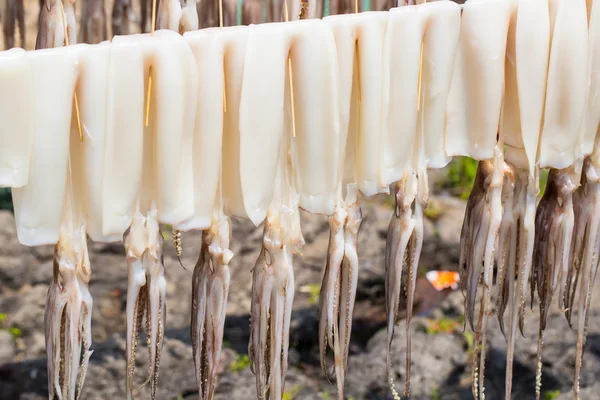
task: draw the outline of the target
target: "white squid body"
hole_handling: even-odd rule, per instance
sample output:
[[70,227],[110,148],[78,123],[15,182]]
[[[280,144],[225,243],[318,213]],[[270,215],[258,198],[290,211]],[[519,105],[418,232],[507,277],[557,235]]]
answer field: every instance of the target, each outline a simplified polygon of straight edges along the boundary
[[4,122],[0,134],[0,187],[10,187],[17,188],[25,186],[28,182],[34,131],[35,101],[31,67],[29,54],[24,50],[17,47],[0,53],[0,74],[4,77],[0,82],[0,120]]
[[[13,190],[13,199],[18,239],[21,244],[32,246],[55,244],[58,240],[66,188],[69,157],[69,143],[73,94],[78,73],[77,60],[73,50],[69,48],[42,49],[27,54],[33,78],[33,91],[36,117],[31,120],[34,126],[27,185]],[[43,78],[51,75],[53,79]]]
[[[238,27],[233,29],[212,28],[186,33],[184,37],[194,56],[199,85],[193,141],[193,159],[194,217],[176,227],[181,230],[198,229],[207,229],[211,223],[222,178],[222,184],[225,200],[225,209],[231,212],[239,209],[235,207],[241,203],[241,188],[239,182],[239,108],[243,68],[243,60],[248,32],[247,27]],[[235,202],[236,206],[229,207],[230,202]]]
[[[286,154],[279,154],[285,130],[291,131],[291,126],[284,126],[284,106],[288,55],[291,60],[293,70],[296,136],[293,141],[291,157],[297,162],[293,179],[299,193],[299,206],[309,212],[331,214],[333,210],[338,172],[336,146],[338,142],[339,125],[335,117],[337,108],[337,83],[334,65],[335,47],[333,37],[323,22],[318,20],[304,20],[291,23],[257,25],[250,28],[246,47],[240,104],[239,131],[240,153],[240,182],[244,210],[230,210],[235,215],[246,215],[256,225],[263,221],[273,198],[278,159]],[[259,102],[255,101],[257,93],[270,93]],[[309,52],[312,56],[303,56],[304,52]]]
[[[344,167],[343,176],[348,183],[357,183],[359,191],[368,196],[389,191],[386,185],[382,184],[380,178],[379,153],[382,145],[381,112],[385,83],[381,78],[383,67],[383,50],[388,18],[388,12],[369,12],[358,15],[352,14],[331,16],[323,19],[333,32],[337,49],[339,85],[339,128],[340,132],[339,145]],[[359,95],[368,101],[357,102],[354,108],[353,103]],[[351,94],[356,89],[355,96]]]
[[[151,40],[149,34],[122,36],[115,37],[111,44],[112,55],[109,70],[110,81],[108,90],[107,131],[105,142],[105,160],[111,160],[104,163],[102,203],[103,235],[122,235],[129,226],[138,207],[143,212],[149,211],[154,203],[158,212],[157,218],[160,223],[177,225],[192,218],[194,214],[194,192],[187,189],[193,187],[192,160],[192,149],[198,79],[195,73],[194,57],[182,36],[172,31],[157,31]],[[152,66],[152,93],[150,101],[149,124],[145,127],[148,74],[149,66]]]

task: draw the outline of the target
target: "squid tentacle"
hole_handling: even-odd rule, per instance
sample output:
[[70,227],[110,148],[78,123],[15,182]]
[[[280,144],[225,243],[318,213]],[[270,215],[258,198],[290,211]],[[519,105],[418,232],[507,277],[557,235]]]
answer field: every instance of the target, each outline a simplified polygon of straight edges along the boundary
[[87,369],[89,359],[92,353],[90,349],[91,343],[91,313],[93,302],[88,286],[91,275],[85,232],[80,232],[70,237],[62,236],[55,248],[54,259],[53,278],[49,286],[45,313],[46,341],[48,356],[48,380],[50,397],[73,400],[80,398]]
[[191,330],[193,353],[196,376],[199,387],[199,392],[201,400],[209,400],[213,398],[216,386],[218,364],[222,348],[226,309],[230,280],[229,263],[234,254],[229,249],[229,244],[231,227],[229,218],[222,216],[213,221],[210,228],[203,232],[201,249],[199,258],[193,273]]
[[543,334],[546,326],[547,316],[553,295],[561,281],[560,277],[568,267],[574,221],[573,194],[575,190],[574,178],[576,175],[572,169],[564,170],[558,170],[552,169],[549,174],[546,190],[537,208],[535,229],[536,241],[534,246],[533,265],[533,273],[531,281],[531,297],[532,303],[535,287],[539,296],[540,320],[538,334],[538,342],[536,371],[536,398],[540,400],[541,392]]
[[[395,212],[391,218],[388,230],[385,255],[385,288],[387,323],[386,370],[389,384],[395,398],[399,398],[393,378],[391,355],[391,346],[399,311],[399,304],[402,287],[402,276],[404,265],[407,259],[407,251],[409,247],[409,242],[415,228],[415,222],[412,217],[412,211],[411,207],[414,200],[416,189],[416,178],[409,175],[394,185],[396,203]],[[407,193],[407,187],[413,190]]]
[[[576,357],[574,375],[574,382],[573,386],[575,398],[579,400],[580,375],[587,332],[587,327],[589,315],[589,305],[591,300],[593,284],[596,276],[598,265],[598,256],[600,249],[600,178],[598,168],[590,158],[585,160],[580,186],[575,193],[574,198],[575,230],[573,238],[573,249],[565,294],[566,315],[571,325],[572,311],[575,307],[575,300],[576,292],[579,292],[577,335]],[[579,235],[583,230],[583,235]]]
[[294,293],[293,252],[299,252],[303,244],[303,238],[292,228],[300,222],[297,210],[290,212],[292,221],[288,221],[284,209],[282,213],[269,211],[263,234],[263,246],[253,272],[251,315],[251,326],[249,352],[252,369],[256,376],[257,395],[259,399],[281,399],[284,391],[284,379],[287,369],[289,340],[288,338]]
[[127,322],[127,398],[132,400],[134,390],[135,354],[139,339],[139,334],[145,318],[146,322],[147,344],[149,358],[147,378],[142,386],[150,382],[151,398],[155,399],[156,395],[160,365],[160,359],[164,337],[165,317],[166,283],[164,275],[163,244],[164,240],[160,232],[156,212],[151,212],[145,217],[138,213],[134,217],[132,224],[125,234],[124,238],[128,267]]

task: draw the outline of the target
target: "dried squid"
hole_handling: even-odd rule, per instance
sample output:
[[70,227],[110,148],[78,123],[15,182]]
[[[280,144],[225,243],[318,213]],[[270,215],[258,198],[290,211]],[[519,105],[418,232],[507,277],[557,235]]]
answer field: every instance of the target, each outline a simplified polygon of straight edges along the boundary
[[65,29],[64,24],[62,0],[45,0],[44,5],[41,7],[38,24],[38,34],[36,38],[36,42],[35,49],[41,49],[59,47],[63,46],[65,41]]
[[10,49],[14,47],[15,41],[15,29],[18,23],[19,27],[20,39],[20,47],[25,49],[25,38],[26,32],[24,6],[24,0],[5,0],[2,4],[2,8],[0,11],[0,15],[2,18],[3,31],[4,45],[5,49]]
[[[567,3],[559,0],[549,2],[549,16],[551,35],[544,117],[538,153],[540,168],[550,168],[546,192],[539,205],[536,217],[536,241],[534,249],[531,283],[532,301],[536,287],[539,299],[540,317],[538,344],[536,387],[536,398],[540,398],[541,392],[542,344],[548,309],[554,292],[559,288],[559,298],[565,291],[564,286],[569,269],[569,260],[572,249],[571,242],[574,226],[574,200],[573,193],[579,184],[583,160],[581,133],[586,104],[588,67],[588,37],[586,3],[584,0]],[[578,396],[578,369],[576,365],[575,392]],[[522,280],[525,285],[527,276]]]
[[[584,161],[580,184],[573,197],[574,221],[571,252],[567,268],[568,272],[563,270],[559,284],[559,303],[564,309],[570,325],[572,324],[572,315],[576,309],[578,317],[577,326],[577,341],[574,377],[574,397],[579,398],[580,375],[587,332],[588,311],[598,264],[597,257],[599,250],[600,218],[598,190],[599,186],[598,164],[599,140],[597,134],[600,121],[600,113],[598,107],[598,93],[600,82],[598,72],[599,59],[598,47],[600,43],[600,1],[586,1],[589,27],[588,46],[588,56],[587,105],[582,128],[582,153],[589,156]],[[575,300],[578,291],[579,299]]]
[[[383,13],[378,13],[362,19],[354,15],[337,16],[324,19],[332,29],[336,43],[341,92],[339,96],[339,107],[338,178],[335,209],[329,218],[330,234],[327,258],[321,288],[319,307],[319,343],[323,373],[328,376],[326,360],[327,347],[333,349],[338,398],[344,398],[344,385],[352,327],[352,317],[358,280],[359,265],[357,251],[358,233],[362,219],[361,202],[362,193],[377,194],[377,179],[378,163],[376,155],[381,122],[373,110],[380,108],[383,86],[382,79],[360,79],[360,71],[381,69],[383,41],[388,17]],[[372,101],[358,102],[358,92],[372,93]],[[364,141],[372,144],[358,145]],[[374,136],[367,137],[366,131]]]
[[[299,254],[304,244],[300,228],[299,207],[311,212],[329,214],[333,212],[338,170],[336,147],[338,143],[337,107],[334,40],[326,25],[321,20],[250,26],[244,64],[243,86],[240,108],[240,139],[239,179],[244,205],[229,204],[235,214],[246,216],[258,225],[266,216],[261,253],[253,271],[251,318],[251,335],[249,349],[252,369],[256,376],[258,398],[281,399],[284,391],[284,380],[288,364],[287,357],[292,304],[294,293],[293,254]],[[253,101],[253,94],[266,91],[273,94],[268,100],[260,103]],[[307,56],[310,52],[320,54],[319,58]],[[288,69],[288,54],[292,64]],[[271,68],[264,69],[265,61]]]
[[[52,343],[52,347],[48,345],[52,368],[48,374],[54,378],[54,385],[50,387],[65,398],[80,398],[88,362],[90,356],[92,300],[88,287],[91,274],[87,248],[87,235],[98,241],[111,241],[101,235],[101,220],[98,209],[101,187],[100,170],[96,165],[102,160],[105,120],[105,107],[97,105],[97,101],[106,97],[108,63],[110,44],[104,43],[95,47],[76,46],[80,71],[77,88],[80,114],[73,110],[71,123],[70,150],[67,190],[59,239],[55,252],[54,278],[49,290],[46,313],[47,341]],[[69,341],[59,345],[64,335],[70,329]],[[84,132],[79,133],[77,116],[80,116]],[[79,366],[78,371],[72,370],[75,366]],[[59,392],[59,384],[63,385]]]
[[[200,256],[193,273],[191,331],[194,361],[201,399],[212,399],[215,391],[218,367],[222,345],[230,278],[228,263],[234,255],[229,249],[231,226],[229,218],[223,211],[223,184],[233,178],[223,175],[224,136],[230,133],[228,128],[237,114],[231,108],[233,102],[239,104],[239,90],[235,90],[239,84],[232,75],[228,81],[229,87],[225,87],[225,71],[239,60],[239,53],[245,49],[247,30],[243,28],[229,31],[213,29],[187,33],[185,37],[194,55],[203,96],[198,97],[193,145],[194,197],[195,207],[194,218],[177,227],[184,230],[193,229],[203,229]],[[229,105],[225,104],[224,92],[228,92]]]
[[[110,45],[112,55],[109,67],[110,83],[108,88],[107,133],[105,148],[105,157],[112,159],[113,163],[104,163],[102,205],[103,235],[117,235],[125,231],[124,240],[128,264],[127,327],[127,397],[132,398],[136,345],[144,317],[149,349],[149,368],[147,381],[150,385],[152,398],[156,396],[157,382],[165,321],[166,286],[162,250],[163,240],[158,223],[177,225],[192,218],[194,214],[193,192],[186,190],[193,184],[192,165],[192,143],[198,81],[194,71],[194,57],[187,43],[178,33],[164,30],[151,35],[136,35],[115,37]],[[145,99],[149,71],[151,71],[153,85],[149,100]],[[149,114],[145,114],[147,101],[150,105]],[[149,125],[145,126],[143,115],[147,117]],[[140,119],[132,119],[130,115],[139,115]]]
[[[502,137],[496,135],[500,118],[504,84],[504,57],[506,46],[506,39],[510,17],[509,2],[501,1],[465,3],[461,18],[460,41],[448,103],[446,122],[446,151],[449,156],[469,156],[479,161],[473,187],[468,200],[461,232],[459,269],[465,301],[465,322],[475,333],[475,344],[472,369],[472,391],[475,398],[484,398],[484,380],[488,317],[492,313],[491,298],[492,282],[494,274],[494,258],[503,215],[503,208],[511,198],[512,178],[511,170],[504,162]],[[477,295],[479,288],[481,292],[478,317],[476,315]]]
[[[423,211],[427,206],[429,191],[428,187],[427,168],[441,168],[449,162],[444,147],[444,118],[452,77],[452,69],[437,69],[435,65],[454,65],[459,39],[460,9],[456,4],[448,2],[429,3],[390,10],[385,48],[384,73],[384,85],[389,87],[385,93],[385,109],[382,144],[385,150],[382,158],[380,187],[393,183],[396,206],[390,222],[386,244],[385,261],[386,276],[385,281],[387,324],[387,375],[394,397],[398,397],[393,380],[391,357],[391,346],[395,325],[398,319],[403,277],[405,275],[407,316],[406,323],[406,371],[404,395],[410,396],[411,344],[411,328],[418,266],[423,240]],[[396,45],[402,43],[403,51],[397,52]]]
[[[85,171],[79,171],[82,148],[77,142],[80,134],[72,129],[79,124],[71,110],[78,70],[74,68],[71,72],[59,77],[52,85],[63,85],[64,102],[57,101],[48,87],[42,85],[37,101],[46,96],[53,96],[53,104],[64,107],[57,115],[57,123],[51,132],[47,132],[47,124],[38,127],[45,135],[49,133],[54,144],[50,151],[56,150],[52,157],[36,161],[38,165],[30,166],[30,174],[35,174],[37,168],[42,167],[44,171],[54,166],[59,167],[53,173],[60,182],[53,190],[58,190],[54,205],[59,220],[38,231],[36,227],[43,226],[44,220],[28,209],[37,192],[53,182],[47,176],[37,180],[30,175],[29,184],[15,194],[15,209],[19,209],[17,214],[30,221],[22,221],[28,230],[24,232],[23,242],[33,245],[57,242],[54,253],[53,277],[48,290],[45,317],[44,316],[48,362],[48,372],[49,396],[64,399],[75,399],[80,397],[90,354],[92,299],[88,288],[91,272],[87,248],[85,205],[80,201],[92,188],[85,186]],[[75,36],[75,24],[72,4],[67,4],[64,11],[61,3],[52,5],[51,12],[47,8],[43,8],[36,48],[51,48],[73,43]],[[78,58],[77,50],[62,48],[54,51],[54,64],[44,57],[30,58],[35,69],[44,66],[47,74],[49,65],[59,68],[67,66],[57,61],[60,56],[83,69],[94,55]],[[55,119],[53,109],[45,118]],[[91,83],[82,78],[81,87]],[[102,55],[94,60],[102,64]]]
[[82,0],[81,23],[82,28],[79,33],[79,41],[85,43],[96,44],[108,39],[107,24],[105,4],[105,0]]

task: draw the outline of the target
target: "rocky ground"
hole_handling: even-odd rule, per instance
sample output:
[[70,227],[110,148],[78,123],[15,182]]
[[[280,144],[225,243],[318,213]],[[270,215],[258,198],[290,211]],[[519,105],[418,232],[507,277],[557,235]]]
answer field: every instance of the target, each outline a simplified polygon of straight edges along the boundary
[[[17,244],[13,216],[8,212],[0,212],[0,361],[0,399],[47,399],[46,365],[43,320],[45,297],[52,270],[52,247],[30,249]],[[347,399],[392,399],[385,377],[385,327],[383,253],[391,206],[381,199],[366,203],[359,245],[360,275],[346,388]],[[470,399],[470,335],[462,332],[462,296],[460,292],[436,292],[424,278],[419,278],[417,306],[421,313],[413,325],[412,399]],[[122,245],[90,244],[93,273],[90,289],[94,298],[92,356],[83,394],[84,399],[125,398],[125,311],[127,271]],[[328,227],[326,217],[303,215],[303,230],[307,245],[303,255],[295,260],[296,292],[291,333],[290,368],[287,376],[286,399],[335,399],[335,387],[322,376],[318,360],[318,309],[315,300],[327,249]],[[251,276],[250,271],[260,251],[261,231],[246,221],[235,220],[234,227],[232,277],[220,378],[217,395],[218,399],[247,399],[256,397],[254,379],[247,362]],[[192,268],[198,253],[199,233],[184,235],[183,270],[176,260],[171,246],[167,246],[165,259],[168,284],[166,337],[162,360],[158,399],[198,399],[194,375],[189,328]],[[465,203],[450,196],[433,197],[427,214],[425,243],[420,265],[421,272],[431,269],[457,269],[458,244]],[[575,335],[567,326],[563,316],[555,310],[550,316],[545,338],[543,393],[545,399],[569,399],[575,355]],[[513,399],[534,398],[537,320],[534,312],[527,315],[526,338],[519,338],[516,354]],[[600,388],[595,378],[600,369],[600,299],[593,302],[582,379],[582,399],[595,399]],[[489,335],[490,344],[486,374],[486,397],[491,400],[504,398],[505,342],[493,318]],[[401,388],[404,377],[405,325],[400,321],[394,346],[397,385]],[[144,382],[147,362],[143,350],[138,357],[137,382]],[[146,387],[137,398],[149,398]]]

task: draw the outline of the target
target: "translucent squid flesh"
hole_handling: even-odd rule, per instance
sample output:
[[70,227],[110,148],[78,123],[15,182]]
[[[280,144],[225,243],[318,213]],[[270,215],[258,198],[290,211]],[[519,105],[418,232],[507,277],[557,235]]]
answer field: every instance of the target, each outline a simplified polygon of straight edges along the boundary
[[92,298],[89,291],[88,285],[91,275],[90,264],[88,256],[85,229],[71,236],[61,235],[60,239],[55,248],[54,256],[53,277],[48,290],[45,317],[47,355],[48,370],[49,398],[72,400],[80,398],[89,359],[92,353],[90,347],[92,342],[91,333]]
[[[476,333],[476,344],[473,360],[473,393],[475,398],[485,398],[484,391],[484,376],[486,344],[486,334],[488,317],[491,313],[491,291],[493,275],[494,259],[498,234],[502,219],[502,191],[505,172],[510,176],[510,171],[504,162],[501,151],[496,147],[494,161],[479,161],[473,189],[470,194],[461,233],[460,269],[461,281],[466,292],[465,301],[465,319]],[[478,322],[476,328],[474,323],[475,303],[478,284],[481,278],[483,282],[481,302]]]
[[249,353],[251,370],[256,376],[257,395],[259,399],[282,399],[284,388],[284,380],[288,364],[289,333],[294,292],[293,253],[298,253],[304,242],[300,234],[288,229],[291,227],[289,217],[299,228],[299,216],[296,210],[284,207],[281,211],[270,207],[265,224],[262,249],[253,271],[251,310],[251,329],[249,347]]
[[151,398],[155,398],[158,380],[161,353],[164,335],[165,319],[166,282],[164,277],[163,240],[155,212],[151,212],[145,217],[138,213],[134,216],[132,224],[125,234],[124,239],[128,268],[128,283],[126,312],[127,322],[127,343],[126,347],[127,361],[127,398],[132,400],[134,391],[135,353],[139,338],[139,333],[145,318],[149,359],[148,376],[144,384],[150,382]]
[[578,177],[573,168],[565,170],[551,169],[548,178],[545,192],[538,206],[536,216],[536,241],[534,246],[532,275],[531,282],[531,292],[532,303],[536,286],[539,299],[540,319],[538,338],[536,388],[536,398],[539,400],[541,393],[542,354],[543,335],[546,325],[547,316],[553,295],[560,283],[559,293],[563,294],[569,267],[569,260],[574,222],[573,199],[573,193],[577,187],[576,182]]
[[423,239],[423,211],[427,203],[427,188],[419,187],[428,181],[426,171],[422,171],[419,177],[413,172],[408,173],[406,177],[395,184],[396,207],[389,226],[386,244],[385,261],[385,286],[387,325],[387,376],[395,398],[398,396],[393,379],[391,361],[391,345],[394,334],[394,328],[399,316],[399,304],[402,285],[402,274],[406,273],[406,295],[407,299],[406,334],[406,378],[404,396],[408,397],[410,390],[411,344],[410,324],[412,316],[418,264],[421,252]]
[[[539,190],[538,179],[539,171],[534,171],[534,179],[527,170],[516,169],[514,173],[515,181],[511,210],[507,210],[508,205],[505,205],[499,243],[501,251],[498,263],[499,267],[498,292],[498,303],[497,314],[502,332],[507,336],[508,343],[506,379],[506,399],[510,400],[512,388],[512,374],[517,325],[523,335],[523,323],[527,285],[531,270],[535,230],[535,217],[536,201]],[[509,331],[506,335],[504,324],[504,313],[509,305]]]
[[[581,181],[581,185],[575,192],[573,199],[574,217],[575,217],[570,265],[567,276],[560,284],[566,286],[564,293],[564,305],[569,323],[571,323],[572,311],[576,306],[578,310],[578,318],[577,331],[578,335],[574,377],[574,389],[575,397],[579,399],[580,374],[587,331],[588,314],[594,280],[597,272],[600,241],[600,176],[598,167],[589,157],[585,161]],[[575,304],[576,291],[579,291],[579,305]]]
[[193,274],[191,331],[193,351],[193,357],[196,370],[196,376],[200,389],[200,399],[208,400],[213,398],[216,385],[218,364],[221,352],[228,294],[230,279],[230,274],[228,265],[234,254],[228,249],[231,233],[231,227],[229,218],[223,215],[215,219],[209,230],[203,231],[201,252]]
[[334,214],[329,217],[330,233],[327,261],[320,294],[319,333],[319,342],[321,358],[321,365],[324,373],[327,377],[326,355],[327,345],[334,351],[335,368],[338,393],[338,398],[344,399],[344,384],[352,326],[352,317],[358,279],[358,271],[359,265],[357,253],[357,245],[358,233],[362,219],[362,214],[360,206],[361,196],[354,184],[349,184],[345,204],[336,208]]

